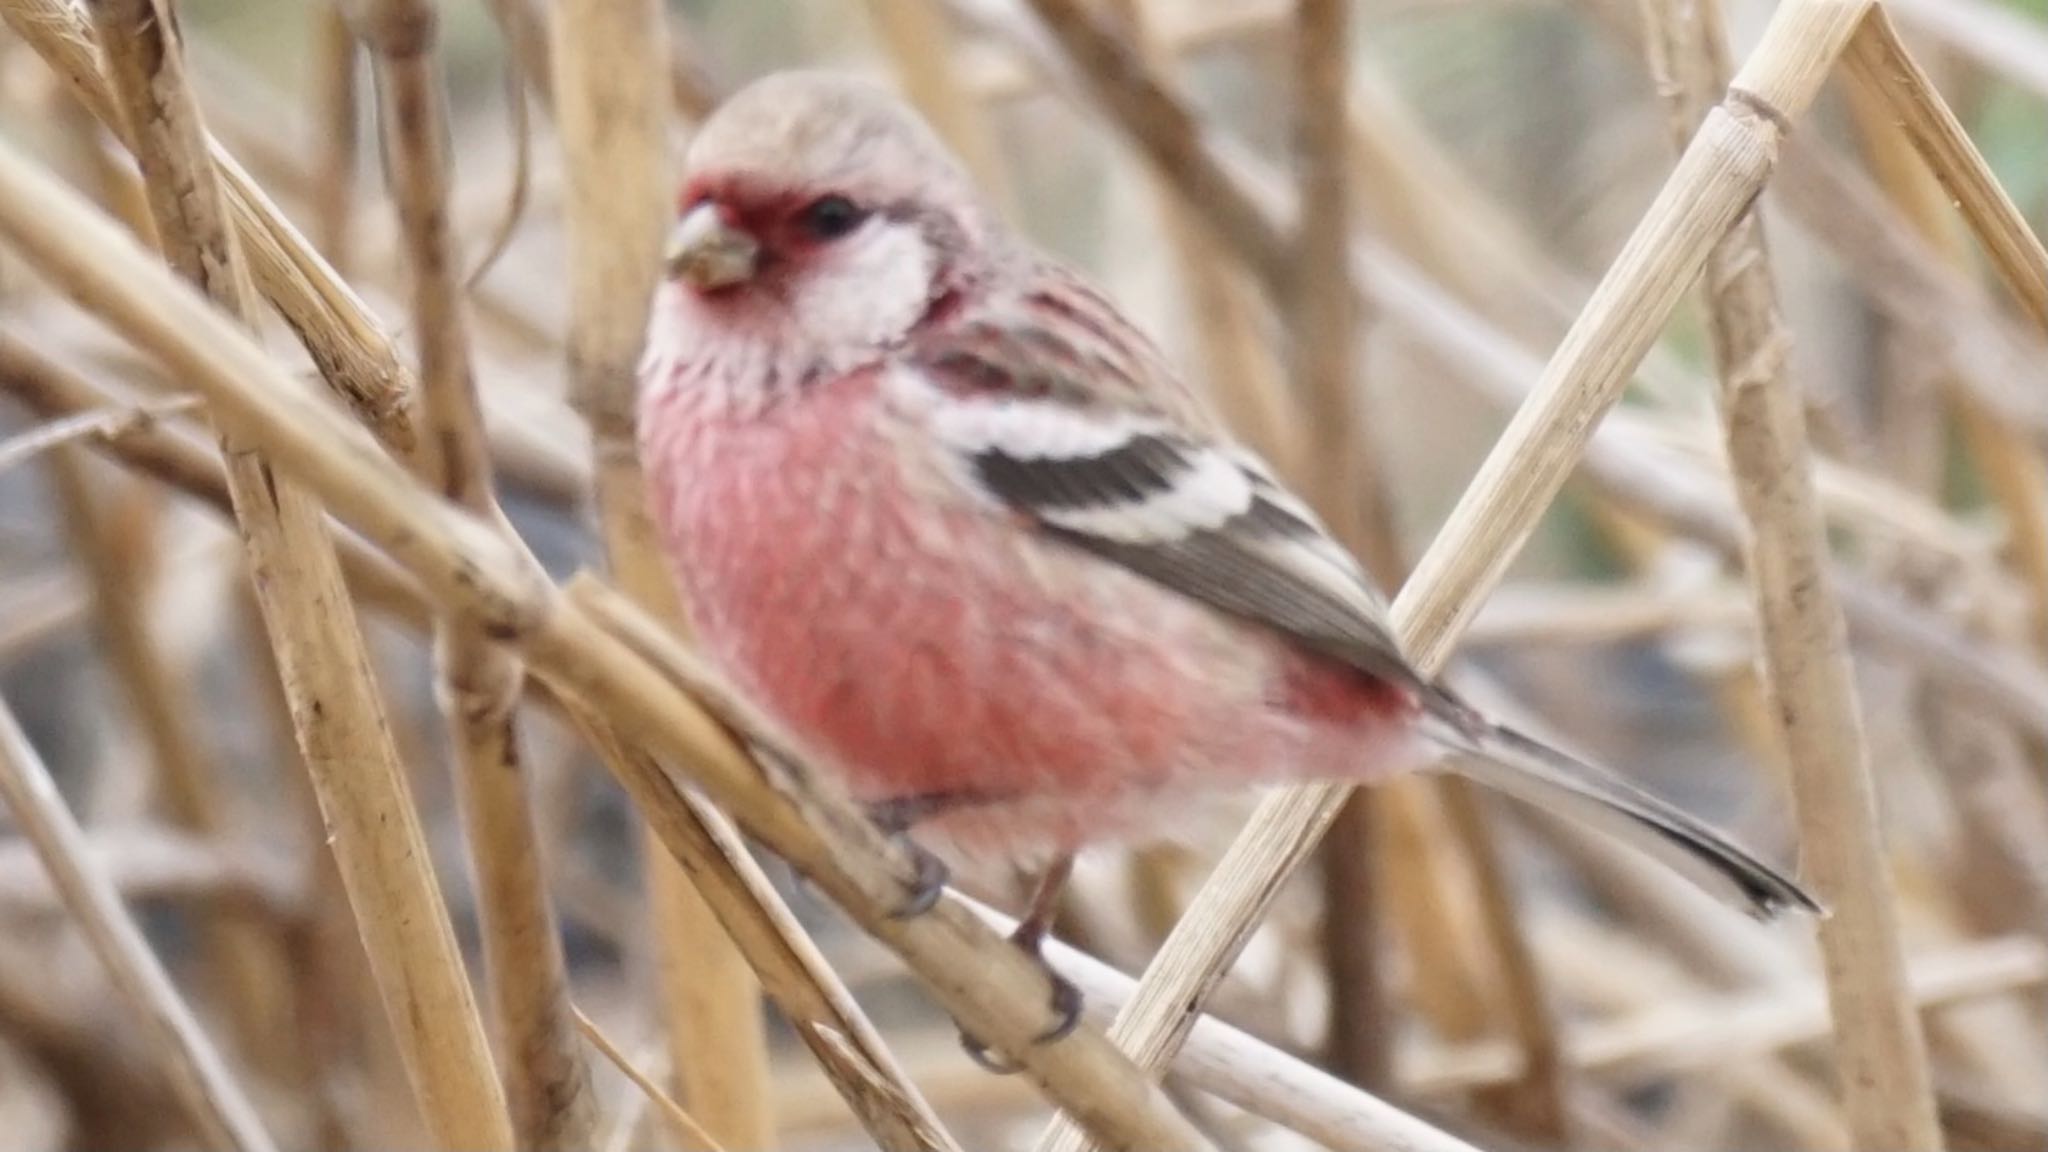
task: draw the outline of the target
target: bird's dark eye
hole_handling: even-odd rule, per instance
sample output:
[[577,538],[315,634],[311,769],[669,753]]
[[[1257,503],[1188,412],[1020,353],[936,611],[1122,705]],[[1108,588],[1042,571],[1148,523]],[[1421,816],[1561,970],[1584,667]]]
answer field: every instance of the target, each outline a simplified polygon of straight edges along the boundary
[[847,197],[834,194],[820,197],[803,208],[799,217],[802,225],[811,235],[822,240],[838,239],[854,231],[866,219],[867,213]]

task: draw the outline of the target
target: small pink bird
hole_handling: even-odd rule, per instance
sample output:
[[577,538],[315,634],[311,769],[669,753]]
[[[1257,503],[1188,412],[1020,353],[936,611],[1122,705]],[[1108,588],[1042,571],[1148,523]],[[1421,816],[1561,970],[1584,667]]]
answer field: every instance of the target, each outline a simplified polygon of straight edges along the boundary
[[1303,503],[1241,445],[1110,302],[1002,227],[926,124],[885,90],[847,77],[798,71],[762,78],[731,98],[695,136],[644,367],[639,426],[654,515],[702,644],[733,680],[888,825],[957,854],[1036,862],[1045,872],[1017,940],[1035,954],[1074,850],[1092,841],[1154,838],[1185,816],[1184,798],[1217,789],[1324,779],[1375,781],[1453,751],[1460,771],[1517,797],[1597,823],[1759,914],[1816,905],[1794,882],[1682,812],[1590,765],[1491,722],[1411,666],[1388,631],[1385,600]]

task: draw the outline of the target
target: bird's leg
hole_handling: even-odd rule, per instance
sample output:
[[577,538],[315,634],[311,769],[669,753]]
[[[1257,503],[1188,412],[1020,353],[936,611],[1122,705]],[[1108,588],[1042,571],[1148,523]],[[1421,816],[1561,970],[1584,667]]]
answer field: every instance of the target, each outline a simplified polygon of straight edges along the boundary
[[[1054,1023],[1033,1041],[1037,1044],[1051,1043],[1069,1034],[1080,1022],[1083,998],[1077,988],[1052,968],[1043,956],[1042,945],[1056,915],[1060,897],[1071,874],[1074,858],[1072,852],[1064,852],[1054,858],[1039,875],[1023,916],[1009,937],[1010,942],[1034,961],[1047,977],[1051,987],[1050,1006],[1055,1017]],[[1012,1074],[1019,1068],[998,1058],[976,1039],[963,1032],[961,1038],[963,1047],[971,1059],[986,1070],[999,1074]]]
[[950,801],[942,793],[896,798],[871,805],[867,809],[870,818],[909,855],[913,863],[914,875],[902,905],[889,914],[895,919],[909,919],[926,913],[939,901],[949,877],[949,871],[944,862],[909,836],[908,831],[917,821],[945,807]]

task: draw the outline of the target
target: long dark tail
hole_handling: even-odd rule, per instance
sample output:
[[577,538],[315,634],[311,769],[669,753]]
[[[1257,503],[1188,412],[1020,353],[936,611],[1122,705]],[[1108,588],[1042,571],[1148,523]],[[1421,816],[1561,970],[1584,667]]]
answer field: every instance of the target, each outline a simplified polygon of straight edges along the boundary
[[1822,907],[1793,880],[1728,839],[1717,830],[1613,774],[1488,719],[1449,695],[1425,701],[1425,732],[1443,747],[1461,754],[1449,770],[1558,815],[1603,830],[1679,872],[1708,891],[1765,920],[1789,908],[1824,915]]

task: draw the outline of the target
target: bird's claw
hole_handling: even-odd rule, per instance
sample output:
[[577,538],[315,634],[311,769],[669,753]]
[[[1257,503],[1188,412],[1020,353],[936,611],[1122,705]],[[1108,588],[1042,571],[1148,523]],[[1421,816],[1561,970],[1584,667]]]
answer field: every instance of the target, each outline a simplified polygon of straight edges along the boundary
[[[1050,985],[1049,1007],[1054,1017],[1053,1023],[1031,1041],[1034,1046],[1054,1043],[1071,1034],[1082,1020],[1084,998],[1078,987],[1054,970],[1038,950],[1013,937],[1013,943],[1018,943],[1045,973]],[[1021,1065],[1013,1063],[995,1053],[980,1041],[963,1030],[960,1035],[962,1048],[973,1062],[984,1070],[997,1075],[1011,1075],[1021,1070]]]
[[905,837],[901,842],[912,860],[914,872],[913,879],[907,884],[904,902],[890,914],[892,919],[907,920],[928,913],[939,901],[949,878],[949,870],[941,859]]

